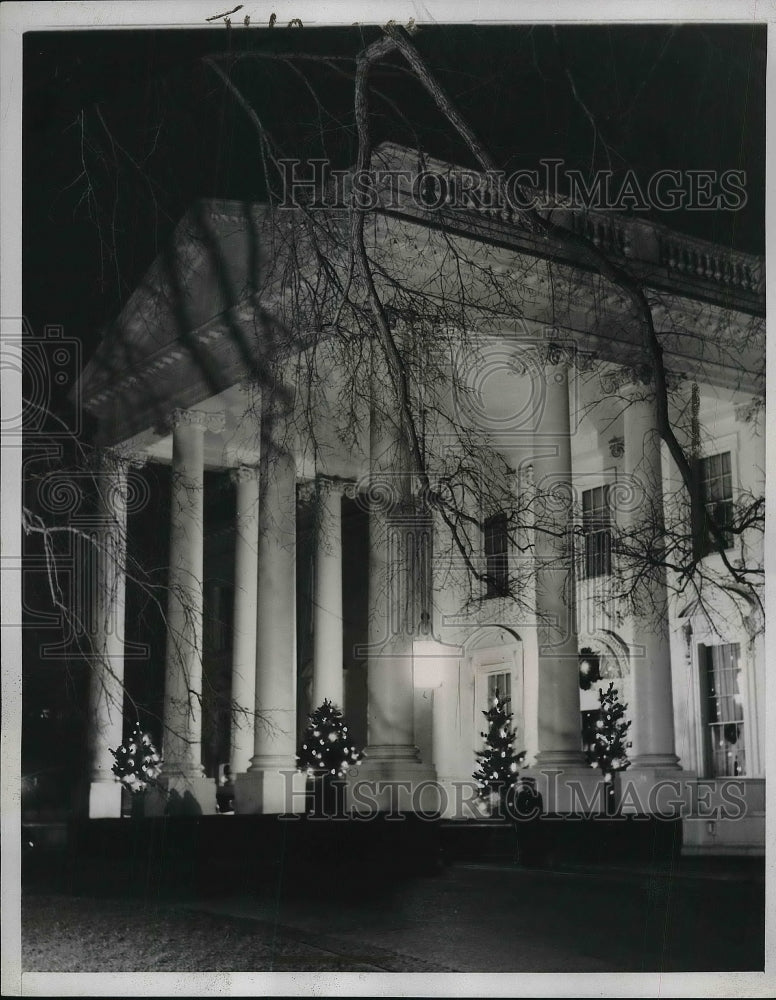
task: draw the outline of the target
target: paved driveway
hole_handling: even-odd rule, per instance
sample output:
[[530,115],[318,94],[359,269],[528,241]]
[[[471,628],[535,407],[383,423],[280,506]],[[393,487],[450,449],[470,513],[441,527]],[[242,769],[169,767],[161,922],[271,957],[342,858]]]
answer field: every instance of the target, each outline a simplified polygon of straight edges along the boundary
[[309,884],[303,891],[278,884],[242,893],[178,903],[189,908],[253,920],[282,934],[290,929],[303,939],[366,964],[400,971],[403,959],[422,962],[437,971],[478,972],[583,972],[756,971],[764,967],[764,883],[757,867],[726,867],[723,861],[710,871],[668,875],[583,869],[546,871],[494,864],[454,865],[435,876],[370,887],[368,878],[356,886]]

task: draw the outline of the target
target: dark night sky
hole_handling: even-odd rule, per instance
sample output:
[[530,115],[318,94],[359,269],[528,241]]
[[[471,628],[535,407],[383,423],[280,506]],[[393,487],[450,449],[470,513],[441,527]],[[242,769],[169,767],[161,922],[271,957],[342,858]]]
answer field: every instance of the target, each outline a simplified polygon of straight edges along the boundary
[[[204,54],[274,49],[353,56],[377,29],[246,29],[241,24],[228,31],[132,31],[28,33],[25,37],[23,200],[24,310],[37,334],[46,323],[63,324],[67,335],[80,338],[87,358],[102,326],[116,314],[187,207],[198,197],[263,198],[264,186],[258,143],[247,119],[201,59]],[[593,128],[572,94],[566,68],[612,151],[615,171],[633,167],[642,179],[659,169],[745,169],[749,203],[737,212],[674,212],[660,219],[675,228],[745,250],[764,251],[765,28],[750,26],[630,26],[562,27],[555,37],[550,26],[424,28],[414,41],[505,170],[537,167],[540,157],[562,157],[571,168],[607,167],[600,138],[593,155]],[[354,158],[351,84],[338,72],[307,64],[309,79],[324,104],[316,108],[303,81],[285,64],[244,61],[235,70],[237,80],[287,155],[328,155],[343,167]],[[396,102],[406,122],[384,101],[373,102],[375,137],[412,142],[414,130],[428,153],[471,164],[398,58],[378,74],[379,87]]]

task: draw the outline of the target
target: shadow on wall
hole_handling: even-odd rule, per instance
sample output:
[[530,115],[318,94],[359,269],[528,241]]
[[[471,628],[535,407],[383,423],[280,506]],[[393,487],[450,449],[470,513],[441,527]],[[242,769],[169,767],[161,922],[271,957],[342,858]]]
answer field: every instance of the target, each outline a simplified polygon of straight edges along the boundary
[[167,802],[164,813],[165,816],[195,816],[202,815],[202,809],[193,794],[187,791],[182,795],[177,790],[171,789],[168,794]]

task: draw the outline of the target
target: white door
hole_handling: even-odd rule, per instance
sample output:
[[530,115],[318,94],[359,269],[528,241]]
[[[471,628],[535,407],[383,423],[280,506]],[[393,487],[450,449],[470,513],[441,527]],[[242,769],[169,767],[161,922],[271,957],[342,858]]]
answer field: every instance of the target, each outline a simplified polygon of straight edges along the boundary
[[473,654],[474,682],[474,725],[476,745],[479,749],[482,742],[481,732],[487,728],[484,713],[493,706],[497,691],[500,699],[510,698],[508,709],[513,714],[512,725],[516,732],[514,747],[516,752],[523,750],[522,697],[522,665],[520,661],[518,648],[518,644],[478,650]]

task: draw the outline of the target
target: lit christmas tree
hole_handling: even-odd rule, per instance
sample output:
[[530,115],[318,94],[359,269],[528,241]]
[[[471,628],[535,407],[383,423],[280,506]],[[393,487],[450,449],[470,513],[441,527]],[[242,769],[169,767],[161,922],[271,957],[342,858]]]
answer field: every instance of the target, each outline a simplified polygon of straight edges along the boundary
[[363,753],[351,740],[342,712],[327,699],[310,715],[297,756],[298,767],[317,781],[323,805],[321,811],[327,814],[332,811],[339,812],[340,808],[336,801],[336,782],[345,776],[350,767],[360,762]]
[[480,733],[485,741],[484,749],[475,753],[480,767],[472,774],[478,786],[478,795],[484,799],[496,793],[502,803],[509,792],[517,783],[519,768],[525,756],[525,751],[515,753],[513,747],[515,732],[512,726],[512,714],[509,710],[509,698],[500,699],[497,689],[492,706],[483,713],[488,723],[488,731]]
[[607,690],[599,689],[600,717],[596,723],[595,738],[589,754],[591,766],[601,769],[606,785],[607,809],[612,809],[614,801],[614,793],[613,776],[614,772],[628,767],[627,751],[632,745],[626,738],[632,721],[623,719],[627,706],[618,701],[618,691],[611,681]]
[[150,734],[142,731],[140,724],[136,723],[129,739],[115,750],[109,748],[114,758],[112,773],[119,778],[120,782],[134,794],[145,791],[148,785],[156,780],[161,773],[162,758],[152,741]]

